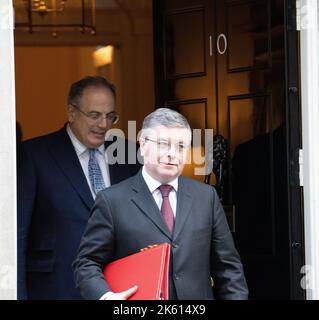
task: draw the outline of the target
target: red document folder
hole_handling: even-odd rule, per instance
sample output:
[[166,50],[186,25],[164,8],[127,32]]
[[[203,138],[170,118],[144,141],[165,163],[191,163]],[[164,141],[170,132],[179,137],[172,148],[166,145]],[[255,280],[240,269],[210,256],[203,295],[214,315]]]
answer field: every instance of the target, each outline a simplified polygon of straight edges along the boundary
[[113,292],[120,292],[129,289],[135,285],[139,286],[137,292],[130,297],[129,300],[168,300],[168,277],[170,253],[170,244],[164,243],[151,248],[115,261],[108,264],[103,271],[105,279]]

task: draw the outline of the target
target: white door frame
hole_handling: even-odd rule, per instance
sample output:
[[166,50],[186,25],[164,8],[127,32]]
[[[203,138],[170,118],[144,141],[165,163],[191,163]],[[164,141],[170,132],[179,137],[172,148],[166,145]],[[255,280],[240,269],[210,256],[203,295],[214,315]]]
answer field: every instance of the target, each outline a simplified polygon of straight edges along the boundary
[[305,254],[306,266],[302,271],[305,275],[300,283],[306,291],[307,300],[319,300],[319,192],[319,90],[319,27],[318,4],[317,0],[300,0],[300,34],[301,82],[302,116],[303,158],[303,166],[301,170],[303,175],[304,195],[304,214]]
[[17,241],[16,220],[16,135],[15,102],[14,56],[13,23],[13,13],[12,0],[1,0],[0,3],[0,98],[0,108],[1,112],[0,121],[0,300],[11,300],[16,299],[17,295],[17,254],[16,245]]

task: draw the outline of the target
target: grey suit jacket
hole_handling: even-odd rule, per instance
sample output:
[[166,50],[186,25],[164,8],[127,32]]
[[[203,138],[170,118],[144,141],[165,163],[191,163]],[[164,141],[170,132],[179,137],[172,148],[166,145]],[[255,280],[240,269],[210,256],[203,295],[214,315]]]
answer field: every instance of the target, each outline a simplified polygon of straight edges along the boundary
[[[241,262],[234,245],[224,212],[216,192],[213,187],[198,182],[184,177],[179,177],[178,185],[176,217],[173,235],[171,236],[155,202],[144,180],[140,171],[137,175],[107,189],[98,194],[89,220],[79,248],[77,257],[73,264],[76,283],[83,297],[87,299],[98,299],[110,289],[103,277],[102,271],[104,266],[111,261],[130,255],[149,245],[167,242],[172,245],[171,259],[170,282],[170,294],[181,300],[192,299],[247,299],[248,292]],[[214,288],[211,287],[211,276],[214,281]]]

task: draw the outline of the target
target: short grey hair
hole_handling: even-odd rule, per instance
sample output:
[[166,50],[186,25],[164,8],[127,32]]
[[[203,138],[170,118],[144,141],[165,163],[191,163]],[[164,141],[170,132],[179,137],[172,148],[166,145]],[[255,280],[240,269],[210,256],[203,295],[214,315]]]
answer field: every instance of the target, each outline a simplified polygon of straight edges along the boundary
[[167,108],[158,108],[153,112],[146,116],[143,122],[140,138],[146,138],[148,134],[150,129],[160,125],[170,128],[187,128],[189,135],[189,143],[191,143],[192,131],[190,126],[186,118],[181,114],[171,109]]

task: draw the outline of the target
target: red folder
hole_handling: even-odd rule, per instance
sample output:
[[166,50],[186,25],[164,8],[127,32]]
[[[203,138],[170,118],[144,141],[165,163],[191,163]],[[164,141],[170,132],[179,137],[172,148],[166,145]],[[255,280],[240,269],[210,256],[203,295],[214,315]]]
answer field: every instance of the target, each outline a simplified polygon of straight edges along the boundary
[[137,292],[130,297],[129,300],[168,300],[168,277],[170,253],[170,244],[164,242],[163,244],[157,245],[148,249],[144,249],[140,252],[115,261],[108,264],[104,269],[103,273],[106,281],[114,293],[115,292],[120,292],[129,289],[135,285],[139,286]]

